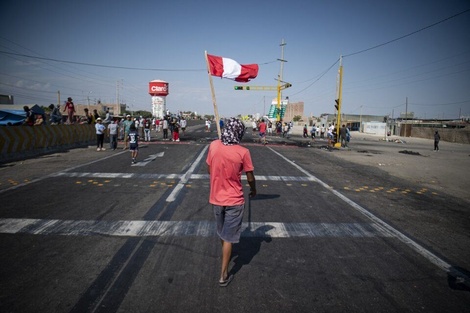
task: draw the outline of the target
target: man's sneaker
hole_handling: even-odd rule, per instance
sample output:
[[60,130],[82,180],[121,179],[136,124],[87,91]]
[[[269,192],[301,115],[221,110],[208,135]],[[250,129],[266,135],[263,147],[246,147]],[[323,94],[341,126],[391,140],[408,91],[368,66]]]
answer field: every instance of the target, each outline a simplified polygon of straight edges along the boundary
[[105,148],[101,148],[102,152],[103,151],[107,150]]
[[101,151],[101,149],[99,148],[97,148],[97,151]]

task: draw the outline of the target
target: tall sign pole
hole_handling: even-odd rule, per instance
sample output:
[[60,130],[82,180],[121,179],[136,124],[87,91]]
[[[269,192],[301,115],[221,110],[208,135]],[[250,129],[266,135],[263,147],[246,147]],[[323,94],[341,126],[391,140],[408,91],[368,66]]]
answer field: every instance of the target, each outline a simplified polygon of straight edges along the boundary
[[280,45],[281,47],[281,59],[277,59],[281,62],[280,73],[278,76],[277,93],[277,112],[276,117],[277,121],[281,121],[281,84],[283,72],[283,63],[287,61],[284,60],[284,47],[286,44],[282,38],[282,41]]
[[339,142],[340,127],[341,119],[341,114],[342,94],[342,75],[343,71],[342,62],[342,56],[340,56],[339,76],[338,89],[338,96],[336,100],[335,99],[336,104],[335,106],[337,110],[337,114],[336,129],[337,129],[336,136],[336,140],[335,147],[339,148],[340,146],[341,148],[341,142]]

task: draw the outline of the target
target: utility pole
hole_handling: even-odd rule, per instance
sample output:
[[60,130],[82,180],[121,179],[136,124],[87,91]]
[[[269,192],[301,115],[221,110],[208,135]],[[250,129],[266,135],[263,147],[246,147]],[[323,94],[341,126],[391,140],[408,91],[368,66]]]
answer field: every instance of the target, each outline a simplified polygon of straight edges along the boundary
[[363,105],[359,106],[361,107],[360,119],[359,132],[363,132],[361,131],[362,129],[362,111]]
[[118,92],[119,86],[119,81],[117,81],[116,84],[116,103],[119,107],[119,90]]
[[58,93],[58,107],[60,104],[60,90],[56,93]]
[[281,47],[281,59],[277,59],[281,62],[280,69],[280,74],[278,75],[277,94],[277,109],[278,107],[277,114],[277,121],[280,121],[281,119],[281,84],[283,72],[283,63],[287,61],[285,60],[284,59],[284,46],[287,44],[283,41],[285,40],[283,38],[282,41],[280,45]]
[[406,117],[405,126],[405,137],[407,137],[407,133],[408,131],[407,126],[408,122],[407,124],[408,116],[408,99],[406,96],[405,113],[405,119]]
[[339,142],[340,128],[341,118],[341,114],[342,94],[342,75],[343,71],[342,62],[342,56],[340,56],[339,76],[338,89],[338,96],[336,100],[336,104],[335,106],[337,110],[337,121],[336,130],[337,128],[336,137],[336,141],[335,147],[339,148],[340,146],[341,148],[341,142]]

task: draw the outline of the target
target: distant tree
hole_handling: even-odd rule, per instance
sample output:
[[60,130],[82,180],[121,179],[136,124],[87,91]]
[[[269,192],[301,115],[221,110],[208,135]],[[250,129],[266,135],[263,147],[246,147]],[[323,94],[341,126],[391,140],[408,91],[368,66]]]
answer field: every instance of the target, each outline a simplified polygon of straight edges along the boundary
[[302,118],[300,115],[297,115],[293,117],[293,121],[296,122],[300,121]]
[[144,118],[150,118],[152,117],[152,113],[148,111],[142,110],[134,111],[130,111],[126,110],[124,113],[124,115],[126,115],[128,114],[134,117],[138,117],[142,116]]

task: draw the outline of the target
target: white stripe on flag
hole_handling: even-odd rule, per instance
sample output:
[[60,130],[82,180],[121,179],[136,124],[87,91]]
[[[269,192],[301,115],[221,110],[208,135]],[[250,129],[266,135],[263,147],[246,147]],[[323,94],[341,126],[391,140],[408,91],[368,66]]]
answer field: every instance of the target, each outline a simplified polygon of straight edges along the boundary
[[223,64],[223,73],[222,77],[230,79],[236,79],[241,73],[241,65],[235,61],[231,59],[227,58],[222,58]]

